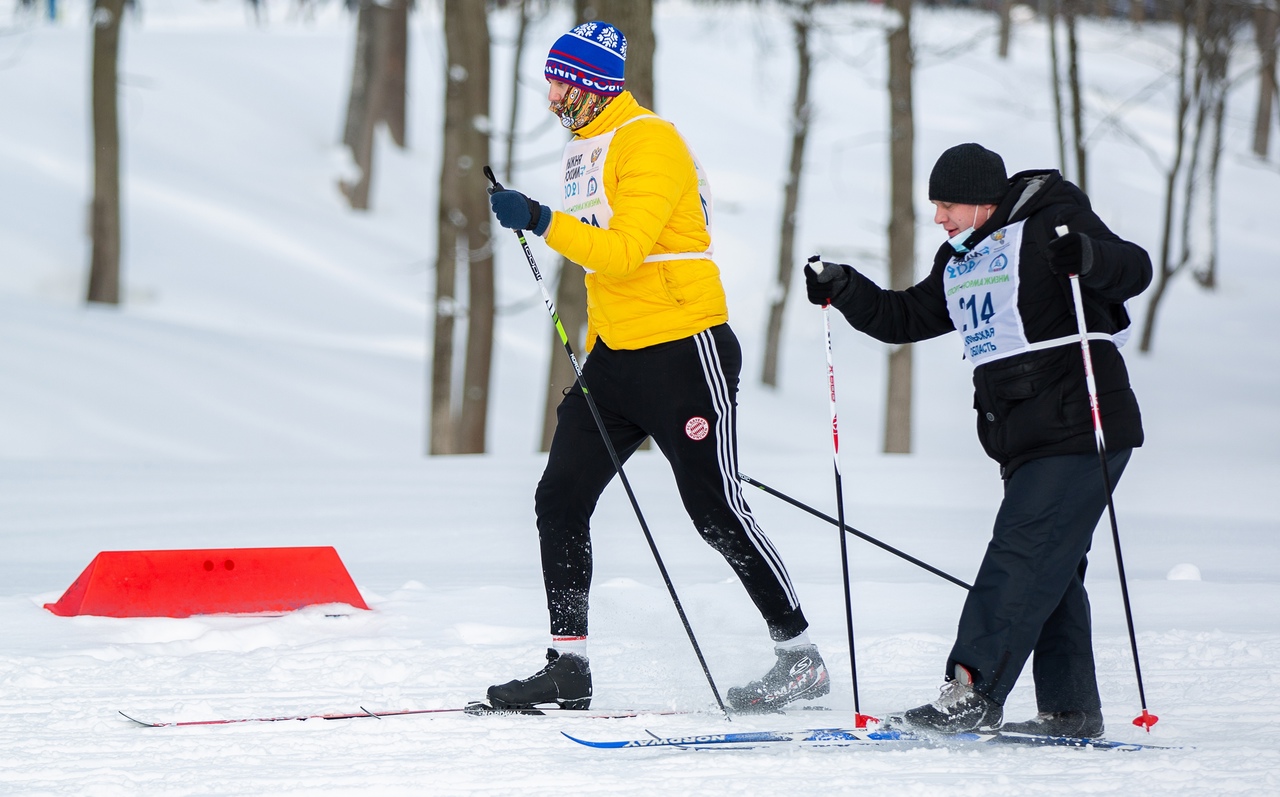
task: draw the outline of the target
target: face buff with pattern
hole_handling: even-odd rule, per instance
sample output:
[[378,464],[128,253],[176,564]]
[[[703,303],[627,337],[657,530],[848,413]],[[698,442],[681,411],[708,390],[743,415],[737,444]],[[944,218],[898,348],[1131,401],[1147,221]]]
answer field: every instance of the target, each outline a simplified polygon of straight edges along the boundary
[[612,98],[584,90],[577,86],[572,86],[561,101],[550,103],[550,110],[559,116],[562,126],[573,131],[579,130],[594,120],[607,105]]

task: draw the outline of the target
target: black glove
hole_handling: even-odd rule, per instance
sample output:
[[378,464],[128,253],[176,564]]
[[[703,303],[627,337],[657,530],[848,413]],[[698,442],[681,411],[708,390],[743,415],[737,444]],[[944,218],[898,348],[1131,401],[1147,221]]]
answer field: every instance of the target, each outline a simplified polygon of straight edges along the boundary
[[821,271],[815,271],[812,264],[806,265],[804,269],[808,301],[816,305],[825,306],[850,283],[852,268],[840,264],[820,262]]
[[1048,245],[1048,262],[1050,270],[1056,274],[1076,274],[1083,277],[1089,273],[1093,265],[1093,247],[1091,238],[1084,233],[1076,232],[1067,233],[1050,241]]
[[506,228],[516,230],[530,230],[540,236],[544,234],[549,226],[552,214],[550,208],[540,204],[518,191],[504,189],[492,192],[490,196],[491,207],[501,225]]

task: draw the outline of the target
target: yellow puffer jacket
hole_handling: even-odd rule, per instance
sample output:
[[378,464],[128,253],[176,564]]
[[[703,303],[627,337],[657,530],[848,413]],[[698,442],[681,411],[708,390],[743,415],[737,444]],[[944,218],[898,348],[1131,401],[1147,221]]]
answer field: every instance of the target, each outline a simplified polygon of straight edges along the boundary
[[641,107],[629,91],[621,93],[596,119],[576,133],[579,139],[600,136],[618,128],[609,147],[603,170],[603,187],[614,213],[605,230],[557,210],[544,237],[548,245],[571,261],[591,270],[585,275],[588,310],[588,351],[599,336],[612,349],[635,349],[691,336],[728,320],[727,304],[717,265],[708,257],[644,262],[648,256],[705,252],[710,244],[693,158],[682,138],[671,123],[653,116],[622,127],[627,121],[653,113]]

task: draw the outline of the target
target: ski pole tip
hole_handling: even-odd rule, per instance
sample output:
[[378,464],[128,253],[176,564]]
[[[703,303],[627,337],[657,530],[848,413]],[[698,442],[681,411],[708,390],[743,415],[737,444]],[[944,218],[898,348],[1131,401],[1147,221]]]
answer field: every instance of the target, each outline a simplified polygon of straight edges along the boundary
[[873,716],[860,713],[855,713],[855,728],[860,730],[867,729],[869,725],[869,723],[879,725],[881,721],[879,718]]
[[1150,734],[1151,727],[1158,722],[1158,716],[1151,714],[1148,710],[1144,709],[1141,715],[1133,720],[1133,725],[1144,728]]

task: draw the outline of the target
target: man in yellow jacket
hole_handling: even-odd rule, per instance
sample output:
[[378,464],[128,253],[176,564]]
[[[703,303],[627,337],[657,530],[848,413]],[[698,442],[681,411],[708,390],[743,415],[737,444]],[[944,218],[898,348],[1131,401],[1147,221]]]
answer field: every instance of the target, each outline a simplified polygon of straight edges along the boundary
[[[729,706],[738,711],[770,711],[799,698],[810,699],[829,693],[829,673],[806,631],[808,624],[782,561],[752,516],[737,479],[736,397],[742,350],[729,326],[724,290],[712,255],[710,190],[702,169],[674,126],[639,105],[625,87],[626,40],[620,30],[604,22],[588,22],[557,39],[545,66],[551,109],[575,135],[566,147],[563,162],[563,209],[555,211],[514,190],[495,191],[490,201],[501,226],[542,235],[547,245],[586,270],[589,356],[582,370],[617,453],[624,462],[650,435],[671,464],[685,508],[699,533],[734,569],[762,616],[774,642],[777,661],[764,678],[727,691]],[[535,501],[551,633],[546,666],[533,676],[490,687],[487,700],[495,708],[527,708],[547,704],[585,710],[593,694],[586,650],[588,599],[592,570],[590,518],[598,499],[616,471],[582,391],[571,390],[559,406],[557,427]]]

